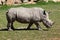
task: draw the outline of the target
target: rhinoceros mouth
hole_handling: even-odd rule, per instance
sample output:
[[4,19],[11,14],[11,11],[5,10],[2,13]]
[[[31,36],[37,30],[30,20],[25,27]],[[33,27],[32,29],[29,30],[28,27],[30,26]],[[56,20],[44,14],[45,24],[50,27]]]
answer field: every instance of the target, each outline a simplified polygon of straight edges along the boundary
[[47,26],[45,27],[50,28],[51,25],[47,25],[47,24],[43,22],[44,26]]
[[44,24],[46,23],[42,23],[48,28],[49,28],[53,25],[48,24],[50,25]]

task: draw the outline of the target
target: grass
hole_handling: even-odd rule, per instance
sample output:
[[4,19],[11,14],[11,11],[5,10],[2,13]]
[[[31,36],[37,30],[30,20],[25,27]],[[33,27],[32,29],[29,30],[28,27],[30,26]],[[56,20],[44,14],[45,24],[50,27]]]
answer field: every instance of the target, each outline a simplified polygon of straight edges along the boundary
[[[25,4],[14,6],[8,6],[4,5],[0,7],[0,29],[3,28],[1,29],[6,28],[7,23],[6,19],[6,15],[5,14],[7,13],[5,13],[9,8],[14,7],[22,7],[20,6],[25,7],[41,7],[45,9],[47,11],[51,11],[51,13],[49,15],[51,20],[55,21],[55,23],[52,27],[52,28],[47,31],[41,30],[42,31],[34,30],[22,30],[8,31],[0,31],[0,40],[60,40],[60,3],[48,2],[50,3],[41,2],[40,4],[39,2],[36,4],[31,4],[27,5],[29,4],[25,5]],[[28,24],[23,24],[16,22],[15,21],[14,26],[15,28],[19,28],[23,27],[26,28]],[[42,23],[41,22],[42,29],[45,29],[45,25],[44,27]],[[32,27],[32,28],[36,28],[34,24]]]

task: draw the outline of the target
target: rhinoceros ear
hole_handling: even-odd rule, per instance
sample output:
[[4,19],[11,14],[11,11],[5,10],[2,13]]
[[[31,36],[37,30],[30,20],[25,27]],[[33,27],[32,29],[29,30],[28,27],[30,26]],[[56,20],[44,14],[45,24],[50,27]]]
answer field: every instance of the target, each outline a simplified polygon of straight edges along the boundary
[[44,15],[46,15],[45,9],[43,12]]

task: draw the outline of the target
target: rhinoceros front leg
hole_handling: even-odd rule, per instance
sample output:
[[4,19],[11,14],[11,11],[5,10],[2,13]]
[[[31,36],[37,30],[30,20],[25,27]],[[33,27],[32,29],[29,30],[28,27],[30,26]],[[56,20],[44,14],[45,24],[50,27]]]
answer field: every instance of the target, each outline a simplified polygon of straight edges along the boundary
[[31,27],[33,23],[29,23],[28,27],[27,28],[27,29],[31,29],[29,28]]
[[38,22],[35,23],[35,24],[38,30],[42,30]]

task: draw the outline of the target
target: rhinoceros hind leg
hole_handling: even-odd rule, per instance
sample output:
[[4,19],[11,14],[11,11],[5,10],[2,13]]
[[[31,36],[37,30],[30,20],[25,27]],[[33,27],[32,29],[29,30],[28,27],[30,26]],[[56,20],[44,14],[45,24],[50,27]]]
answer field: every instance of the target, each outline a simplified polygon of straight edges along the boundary
[[8,21],[7,25],[7,29],[10,30],[14,30],[13,23],[15,20],[16,19],[9,19],[11,20],[6,20]]
[[11,30],[10,26],[10,22],[8,22],[7,25],[7,29],[10,30]]
[[15,29],[13,25],[13,21],[11,24],[11,29],[14,30]]
[[10,30],[14,30],[13,23],[9,22],[7,24],[7,29]]

